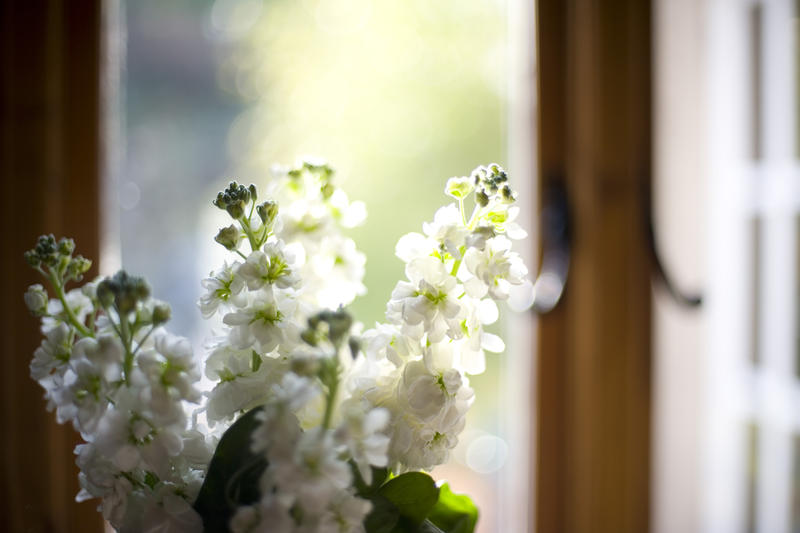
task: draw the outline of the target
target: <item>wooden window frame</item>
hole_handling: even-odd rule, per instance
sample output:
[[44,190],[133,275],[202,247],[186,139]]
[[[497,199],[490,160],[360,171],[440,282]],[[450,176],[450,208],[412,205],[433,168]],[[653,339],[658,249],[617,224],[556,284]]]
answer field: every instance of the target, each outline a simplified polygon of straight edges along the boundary
[[[77,505],[74,500],[79,488],[73,448],[81,439],[70,425],[58,425],[52,412],[46,411],[41,388],[28,374],[32,353],[42,340],[37,321],[28,314],[21,297],[25,286],[41,281],[21,257],[42,232],[74,237],[80,254],[97,259],[100,251],[101,137],[100,133],[101,11],[101,0],[13,0],[0,4],[0,103],[0,153],[3,244],[3,259],[0,263],[0,286],[4,295],[0,312],[2,335],[2,416],[3,424],[0,503],[0,531],[103,531],[102,517],[96,510],[96,500]],[[88,275],[92,278],[98,271],[96,263]]]
[[651,172],[651,67],[650,2],[619,0],[604,2],[541,0],[537,4],[539,193],[553,181],[563,182],[571,205],[572,265],[563,298],[553,312],[543,315],[538,322],[535,402],[537,413],[534,477],[536,481],[535,526],[538,532],[598,533],[645,532],[649,530],[650,500],[651,308],[650,264],[646,219],[643,215]]

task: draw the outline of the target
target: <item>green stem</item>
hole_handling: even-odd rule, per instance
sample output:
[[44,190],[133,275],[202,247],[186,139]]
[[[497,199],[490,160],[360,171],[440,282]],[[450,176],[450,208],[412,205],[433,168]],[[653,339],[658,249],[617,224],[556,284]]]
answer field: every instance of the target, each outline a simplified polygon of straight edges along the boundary
[[256,251],[259,247],[258,242],[253,233],[249,222],[250,221],[243,217],[239,219],[239,220],[246,235],[248,239],[252,251]]
[[82,337],[94,337],[93,333],[83,324],[78,320],[73,311],[68,304],[66,298],[63,288],[63,286],[59,279],[51,272],[49,277],[59,300],[61,301],[64,311],[69,321],[76,329]]
[[462,246],[458,249],[462,257],[462,259],[458,259],[455,261],[452,269],[450,275],[455,277],[462,262],[463,256],[466,251],[466,246]]
[[334,407],[336,395],[338,390],[338,364],[334,379],[329,385],[325,411],[322,426],[325,429],[329,429]]
[[153,325],[141,340],[141,341],[137,343],[137,346],[132,355],[135,356],[138,352],[141,347],[146,341],[152,333],[156,328],[156,327],[157,326]]
[[132,338],[131,337],[130,326],[127,319],[115,306],[120,324],[120,335],[125,351],[124,364],[123,368],[124,372],[124,380],[126,384],[130,384],[130,377],[132,370],[134,355],[131,349]]
[[459,259],[455,261],[452,269],[450,275],[454,277],[456,276],[459,268],[463,260]]

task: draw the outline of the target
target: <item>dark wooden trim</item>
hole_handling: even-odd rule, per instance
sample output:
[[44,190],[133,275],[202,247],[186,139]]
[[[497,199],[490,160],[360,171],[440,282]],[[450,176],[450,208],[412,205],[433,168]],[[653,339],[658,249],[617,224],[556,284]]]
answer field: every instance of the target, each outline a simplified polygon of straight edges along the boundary
[[0,285],[3,297],[0,308],[2,437],[0,441],[0,531],[102,531],[103,523],[95,501],[79,504],[74,501],[79,489],[73,449],[80,439],[71,426],[57,426],[52,413],[46,411],[40,388],[29,376],[28,364],[41,339],[36,320],[27,313],[21,296],[28,285],[40,281],[21,257],[42,232],[74,237],[83,256],[99,258],[99,94],[101,19],[101,0],[12,0],[0,3],[0,153],[2,224],[2,260],[0,264]]
[[541,533],[641,533],[649,530],[651,359],[650,284],[646,226],[642,204],[651,169],[651,66],[650,3],[637,0],[590,1],[539,0],[537,4],[539,87],[539,145],[541,182],[564,179],[572,208],[572,266],[562,304],[539,320],[537,386],[536,530]]

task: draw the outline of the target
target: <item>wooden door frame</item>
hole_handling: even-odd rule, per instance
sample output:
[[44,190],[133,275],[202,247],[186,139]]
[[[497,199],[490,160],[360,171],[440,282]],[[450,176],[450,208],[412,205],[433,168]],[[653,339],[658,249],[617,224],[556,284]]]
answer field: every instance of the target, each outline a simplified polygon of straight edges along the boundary
[[572,261],[564,297],[554,311],[541,317],[538,323],[537,413],[535,474],[536,484],[536,532],[641,533],[649,530],[650,498],[651,292],[646,219],[643,215],[651,170],[651,41],[650,1],[620,0],[597,2],[574,0],[541,0],[536,3],[539,80],[538,137],[540,192],[551,180],[564,182],[571,206]]

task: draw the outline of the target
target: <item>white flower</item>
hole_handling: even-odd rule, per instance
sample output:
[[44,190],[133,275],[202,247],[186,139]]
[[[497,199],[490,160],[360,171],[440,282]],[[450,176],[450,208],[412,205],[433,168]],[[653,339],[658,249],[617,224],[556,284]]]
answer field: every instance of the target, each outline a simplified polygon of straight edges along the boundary
[[260,352],[267,353],[272,351],[286,339],[284,329],[296,326],[289,321],[296,307],[296,301],[277,292],[272,299],[268,294],[259,293],[247,307],[225,315],[222,322],[232,327],[230,334],[231,343],[238,348],[249,348],[256,340],[260,346]]
[[210,273],[209,277],[202,280],[201,285],[208,291],[199,299],[198,304],[204,318],[209,318],[216,313],[221,304],[232,304],[238,306],[242,306],[246,304],[246,298],[243,292],[245,286],[245,282],[237,272],[241,264],[237,263],[230,265],[224,263],[222,268],[215,272]]
[[[73,313],[79,322],[83,323],[88,315],[93,309],[91,300],[79,289],[72,289],[66,293],[65,299],[69,308]],[[60,323],[65,323],[70,324],[66,313],[60,300],[53,298],[48,302],[47,309],[47,316],[42,319],[42,331],[45,333]]]
[[330,432],[321,427],[316,427],[302,434],[298,441],[291,461],[273,461],[273,454],[268,454],[270,465],[268,470],[272,471],[280,491],[293,498],[304,511],[316,515],[321,514],[328,507],[338,491],[349,487],[352,480],[352,475],[349,465],[341,459],[337,446]]
[[508,298],[511,285],[521,285],[525,280],[527,269],[518,254],[510,251],[512,243],[502,235],[489,240],[483,251],[472,247],[465,253],[464,262],[467,269],[474,277],[467,279],[464,283],[467,293],[476,298],[481,298],[488,292],[492,298],[503,300]]
[[231,521],[230,528],[233,533],[290,533],[294,531],[295,522],[290,513],[290,509],[283,505],[278,497],[267,492],[256,505],[239,507]]
[[428,336],[429,342],[438,342],[447,334],[454,338],[458,338],[462,335],[459,324],[459,317],[461,310],[458,300],[460,293],[457,289],[457,280],[447,272],[443,263],[432,257],[418,258],[407,265],[406,273],[410,281],[398,283],[393,292],[387,315],[389,319],[396,323],[403,321],[411,325],[421,325]]
[[418,338],[408,336],[403,334],[397,326],[390,324],[377,324],[374,329],[366,331],[363,336],[365,343],[367,354],[374,358],[385,358],[400,368],[406,361],[421,355],[421,350],[420,343]]
[[413,232],[403,235],[398,241],[395,248],[395,255],[407,264],[417,258],[431,256],[438,248],[438,244],[435,240],[418,233]]
[[433,223],[423,223],[423,230],[426,235],[435,241],[442,244],[444,248],[454,259],[461,259],[461,247],[465,245],[465,240],[469,232],[465,225],[458,207],[454,204],[449,204],[438,209],[435,214]]
[[368,485],[372,483],[372,473],[371,466],[384,467],[389,463],[387,454],[390,438],[383,432],[390,420],[390,414],[388,410],[381,408],[374,408],[366,410],[364,405],[354,402],[342,406],[343,420],[336,432],[337,441],[346,446],[362,478]]
[[61,323],[47,331],[46,335],[41,344],[34,352],[34,357],[30,365],[31,377],[39,382],[54,371],[62,375],[67,369],[67,363],[71,357],[72,348],[73,332],[66,324]]
[[88,337],[79,340],[74,347],[69,369],[64,375],[63,387],[55,392],[54,399],[58,405],[57,418],[61,421],[72,420],[75,427],[86,438],[94,433],[109,404],[108,397],[113,393],[112,384],[121,378],[124,350],[118,338],[109,336],[101,336],[96,340]]
[[207,395],[206,412],[208,420],[211,424],[233,417],[236,413],[248,410],[267,401],[270,395],[271,386],[279,382],[288,366],[280,360],[253,354],[253,350],[237,351],[225,346],[215,351],[207,362],[206,373],[209,378],[220,381]]
[[372,508],[372,504],[367,500],[354,496],[346,491],[339,491],[331,503],[330,507],[320,518],[319,522],[314,525],[314,533],[363,533],[365,530],[363,524],[364,520]]
[[346,305],[352,302],[356,296],[366,294],[366,289],[362,282],[365,271],[366,256],[357,249],[354,241],[341,235],[331,235],[317,243],[307,245],[309,257],[303,276],[305,288],[302,295],[317,307],[334,309],[341,305]]
[[203,529],[202,519],[185,498],[176,493],[176,488],[169,485],[161,485],[145,503],[145,507],[141,513],[142,521],[139,531],[147,533],[194,533]]
[[246,282],[248,289],[252,290],[274,286],[284,289],[292,287],[296,288],[300,282],[297,270],[302,265],[304,253],[303,247],[296,244],[285,246],[282,240],[265,243],[263,251],[259,250],[253,251],[239,269],[239,273]]

